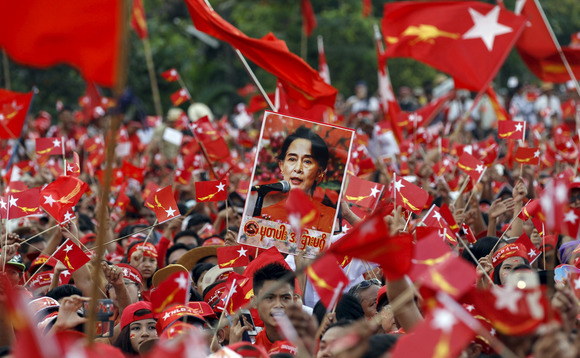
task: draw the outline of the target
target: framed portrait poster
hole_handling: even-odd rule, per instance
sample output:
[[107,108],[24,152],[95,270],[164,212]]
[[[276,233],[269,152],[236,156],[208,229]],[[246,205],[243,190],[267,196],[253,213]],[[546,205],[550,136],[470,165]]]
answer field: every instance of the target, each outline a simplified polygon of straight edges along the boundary
[[[345,180],[354,131],[350,129],[306,120],[270,112],[265,112],[251,179],[251,189],[246,199],[241,228],[238,238],[239,243],[265,248],[276,246],[280,252],[294,254],[304,251],[306,257],[313,257],[329,247],[337,215]],[[299,189],[304,193],[305,207],[314,208],[309,214],[308,223],[302,227],[302,233],[295,233],[290,224],[292,219],[289,215],[287,200],[290,192]]]

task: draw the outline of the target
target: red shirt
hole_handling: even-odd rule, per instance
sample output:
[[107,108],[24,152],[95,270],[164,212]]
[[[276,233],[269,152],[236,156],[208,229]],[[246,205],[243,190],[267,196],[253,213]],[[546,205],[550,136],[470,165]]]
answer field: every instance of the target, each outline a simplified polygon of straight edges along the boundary
[[265,329],[260,332],[257,335],[255,339],[255,344],[263,346],[267,352],[269,352],[274,342],[270,342],[270,341],[267,336],[266,331]]

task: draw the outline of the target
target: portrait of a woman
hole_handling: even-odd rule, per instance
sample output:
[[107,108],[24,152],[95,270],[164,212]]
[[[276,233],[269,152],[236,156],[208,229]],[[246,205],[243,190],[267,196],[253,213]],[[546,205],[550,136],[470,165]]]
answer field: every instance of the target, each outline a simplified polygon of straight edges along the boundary
[[[286,137],[277,158],[279,170],[284,180],[290,184],[290,189],[300,189],[311,197],[317,187],[324,179],[329,159],[329,149],[324,140],[318,134],[307,128],[302,126]],[[335,209],[327,206],[316,200],[312,200],[317,212],[315,218],[309,221],[313,226],[305,228],[326,232],[331,232],[334,223]],[[286,198],[272,205],[263,208],[260,217],[267,220],[288,223],[288,212],[285,206]]]

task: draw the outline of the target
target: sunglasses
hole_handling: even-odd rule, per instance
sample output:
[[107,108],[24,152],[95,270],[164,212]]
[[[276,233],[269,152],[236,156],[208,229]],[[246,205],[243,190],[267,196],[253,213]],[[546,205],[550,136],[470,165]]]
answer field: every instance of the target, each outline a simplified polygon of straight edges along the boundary
[[356,287],[356,291],[357,291],[368,288],[373,285],[380,286],[382,286],[381,282],[379,280],[375,279],[371,279],[369,280],[365,280],[359,283]]

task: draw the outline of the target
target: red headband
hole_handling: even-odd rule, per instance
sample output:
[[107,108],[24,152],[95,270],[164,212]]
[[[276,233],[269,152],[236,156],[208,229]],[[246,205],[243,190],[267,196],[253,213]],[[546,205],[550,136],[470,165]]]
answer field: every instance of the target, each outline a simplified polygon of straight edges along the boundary
[[128,279],[138,284],[142,284],[142,277],[139,271],[135,268],[127,264],[122,263],[115,265],[122,269],[123,273],[123,277]]
[[511,257],[517,257],[528,258],[525,248],[518,244],[508,244],[502,248],[494,254],[492,260],[492,264],[494,268],[507,259]]
[[153,244],[148,242],[146,243],[142,243],[134,245],[131,249],[128,254],[128,259],[130,260],[132,256],[132,255],[137,249],[141,249],[144,257],[150,257],[157,258],[158,256],[157,250]]

